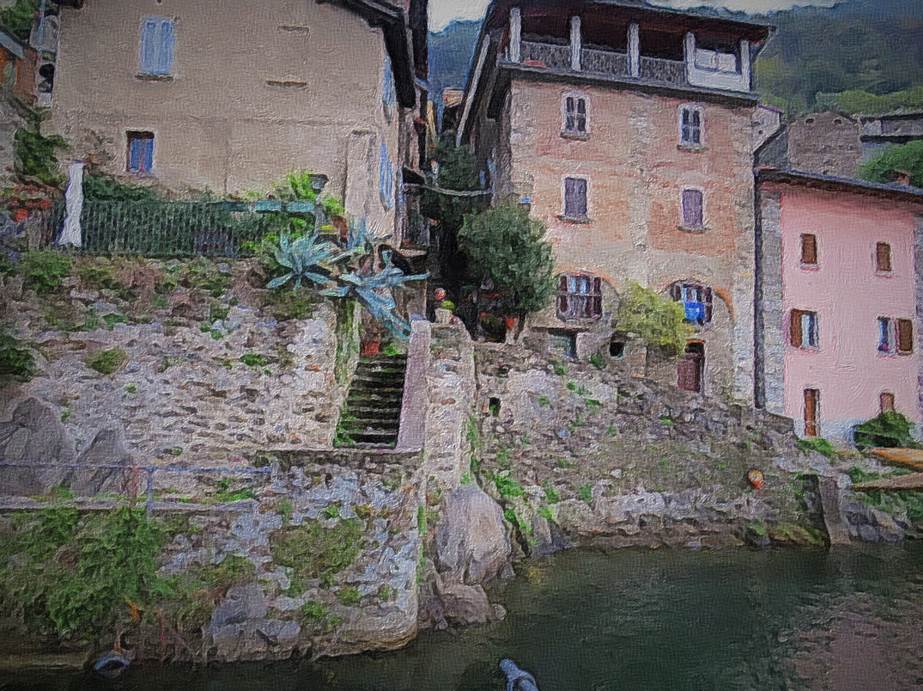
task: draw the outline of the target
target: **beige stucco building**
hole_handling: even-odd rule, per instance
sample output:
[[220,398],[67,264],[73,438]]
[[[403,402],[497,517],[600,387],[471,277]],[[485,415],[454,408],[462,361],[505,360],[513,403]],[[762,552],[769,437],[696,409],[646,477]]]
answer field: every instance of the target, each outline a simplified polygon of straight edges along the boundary
[[533,215],[545,222],[556,259],[559,287],[555,304],[529,320],[532,332],[548,333],[549,342],[580,358],[608,350],[614,358],[635,354],[614,320],[620,295],[631,280],[682,301],[696,332],[679,363],[641,352],[641,366],[647,374],[693,390],[753,399],[754,193],[751,140],[757,100],[752,88],[750,65],[768,35],[768,27],[629,2],[580,2],[564,6],[538,1],[494,0],[485,19],[458,134],[491,172],[495,201],[510,198],[529,205]]
[[256,3],[246,0],[86,0],[61,9],[58,64],[53,96],[52,126],[73,144],[72,157],[101,159],[108,172],[154,183],[178,193],[206,190],[222,195],[265,190],[291,170],[308,170],[328,177],[327,191],[344,200],[349,213],[364,218],[381,234],[399,232],[400,180],[419,168],[422,136],[413,125],[426,99],[422,85],[426,77],[426,0],[403,0],[393,3],[369,0],[266,0]]

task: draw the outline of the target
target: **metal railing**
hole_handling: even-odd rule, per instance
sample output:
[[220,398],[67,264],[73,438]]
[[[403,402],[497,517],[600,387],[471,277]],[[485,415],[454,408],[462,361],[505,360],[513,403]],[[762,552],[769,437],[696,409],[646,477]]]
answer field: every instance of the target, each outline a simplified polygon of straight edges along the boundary
[[[307,227],[322,228],[327,221],[321,207],[311,202],[287,202],[265,200],[251,203],[222,201],[216,202],[172,201],[157,202],[125,201],[84,201],[81,216],[81,246],[73,251],[90,254],[125,255],[139,255],[151,257],[175,257],[204,256],[233,258],[252,254],[253,246],[265,235],[287,229],[292,218],[302,218]],[[36,218],[40,245],[52,246],[59,236],[66,216],[64,202],[56,202],[51,209]]]
[[[255,487],[252,482],[231,488],[229,478],[270,478],[272,469],[268,467],[202,467],[169,465],[165,466],[138,465],[19,462],[0,461],[0,479],[8,468],[20,475],[32,470],[42,477],[41,482],[59,490],[55,495],[31,495],[9,491],[13,482],[0,482],[0,507],[18,509],[43,508],[53,501],[56,505],[71,504],[77,508],[102,509],[113,507],[124,501],[136,502],[143,497],[145,510],[149,515],[158,510],[175,510],[179,508],[192,510],[224,508],[255,496]],[[191,477],[198,483],[207,485],[191,495],[170,489],[165,477],[171,474]],[[89,484],[98,486],[98,492],[85,492],[70,489]],[[160,475],[160,488],[155,482]]]

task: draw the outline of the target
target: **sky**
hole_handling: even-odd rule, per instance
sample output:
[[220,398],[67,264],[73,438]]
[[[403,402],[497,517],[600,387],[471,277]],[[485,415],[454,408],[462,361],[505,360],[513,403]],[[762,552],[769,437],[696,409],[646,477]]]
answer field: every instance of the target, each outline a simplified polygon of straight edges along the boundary
[[[790,8],[796,5],[834,5],[838,0],[661,0],[660,4],[665,4],[680,7],[717,6],[739,11],[760,12]],[[430,29],[438,32],[454,19],[477,19],[481,18],[490,0],[429,0]]]

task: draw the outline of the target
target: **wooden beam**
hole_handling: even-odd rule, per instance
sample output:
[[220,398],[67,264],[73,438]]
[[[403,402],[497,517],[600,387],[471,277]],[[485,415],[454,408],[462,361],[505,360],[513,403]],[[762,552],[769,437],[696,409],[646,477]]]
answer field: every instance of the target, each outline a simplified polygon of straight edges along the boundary
[[853,485],[852,489],[855,491],[916,491],[923,490],[923,472],[882,479],[865,482]]
[[900,466],[923,472],[923,449],[885,448],[874,448],[869,451],[870,454],[886,464]]

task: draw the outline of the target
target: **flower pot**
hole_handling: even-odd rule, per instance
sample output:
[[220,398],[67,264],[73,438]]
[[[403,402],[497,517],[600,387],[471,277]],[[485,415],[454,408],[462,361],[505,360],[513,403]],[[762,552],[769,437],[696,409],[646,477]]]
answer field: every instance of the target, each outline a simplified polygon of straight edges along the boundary
[[379,354],[381,344],[379,340],[374,340],[372,341],[367,341],[362,344],[360,352],[361,356],[371,356]]
[[518,324],[519,318],[515,316],[505,316],[504,321],[507,331],[513,331]]
[[439,308],[435,309],[436,324],[450,324],[453,314],[450,310]]
[[29,216],[29,210],[26,208],[16,208],[12,210],[12,219],[14,223],[19,223],[25,221]]

